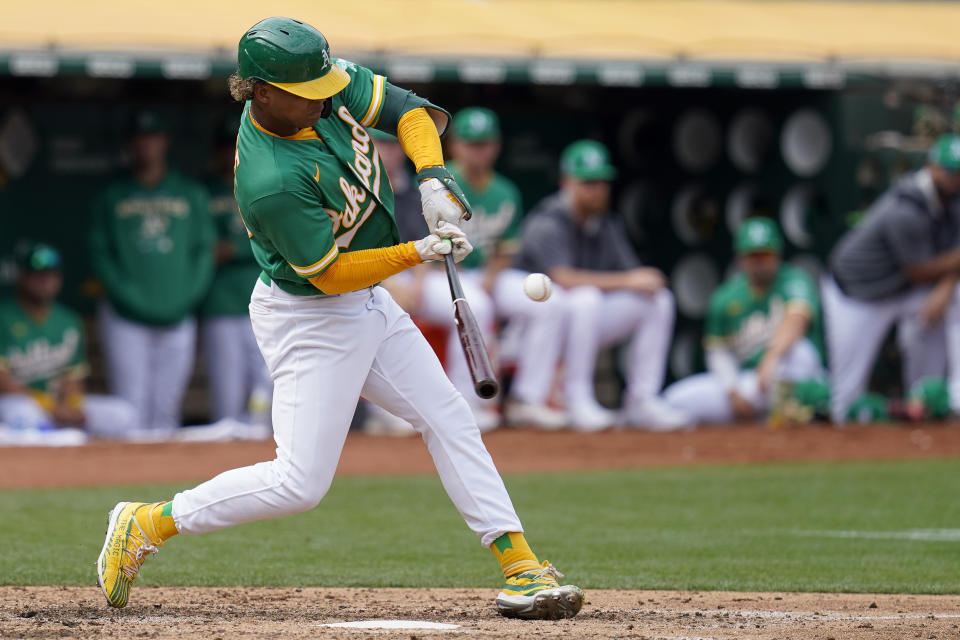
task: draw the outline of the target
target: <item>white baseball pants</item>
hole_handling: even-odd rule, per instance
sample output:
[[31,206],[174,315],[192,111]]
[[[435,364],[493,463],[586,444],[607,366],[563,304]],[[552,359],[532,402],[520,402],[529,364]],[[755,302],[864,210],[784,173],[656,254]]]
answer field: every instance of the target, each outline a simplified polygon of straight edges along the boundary
[[[718,377],[708,371],[686,377],[669,386],[664,392],[664,399],[672,406],[688,414],[695,422],[725,424],[735,420],[727,393]],[[775,380],[793,382],[811,378],[820,378],[825,373],[820,361],[820,357],[813,344],[807,338],[796,342],[780,361]],[[736,391],[761,412],[766,412],[770,404],[770,396],[760,391],[755,370],[741,370],[737,380]]]
[[272,388],[269,373],[255,338],[249,316],[216,316],[205,318],[201,323],[201,341],[205,358],[211,397],[211,421],[215,422],[225,418],[232,418],[239,421],[249,421],[248,401],[254,390],[261,390],[267,398]]
[[182,401],[193,370],[196,336],[196,321],[191,317],[171,327],[154,327],[132,322],[119,316],[109,304],[102,304],[100,311],[100,326],[110,385],[113,394],[127,401],[136,409],[139,422],[147,429],[159,431],[172,431],[180,426]]
[[444,487],[468,525],[487,547],[504,532],[523,531],[506,489],[482,441],[468,404],[445,375],[438,359],[413,323],[382,286],[328,298],[294,296],[258,281],[249,304],[254,332],[274,382],[273,420],[277,459],[228,471],[195,488],[175,495],[171,512],[180,533],[201,533],[247,522],[309,510],[320,501],[330,487],[356,404],[361,396],[411,423],[425,440]]
[[593,383],[597,354],[599,349],[629,340],[627,386],[624,404],[640,403],[659,393],[663,384],[675,317],[675,305],[672,293],[667,288],[653,294],[624,291],[604,292],[597,288],[584,286],[566,290],[566,300],[569,316],[569,329],[565,349],[566,371],[565,389],[569,403],[596,402]]
[[513,323],[521,325],[520,349],[516,359],[516,370],[511,389],[511,396],[523,402],[541,405],[546,404],[560,360],[568,319],[567,295],[565,291],[555,286],[552,296],[544,302],[536,302],[527,297],[523,289],[523,282],[528,273],[514,269],[506,269],[499,274],[495,284],[494,298],[498,314]]
[[951,398],[954,408],[960,407],[960,314],[960,297],[955,293],[943,327],[923,328],[919,315],[930,289],[917,288],[900,295],[877,301],[864,301],[845,296],[832,277],[825,277],[820,280],[831,378],[831,419],[837,423],[845,422],[848,409],[858,396],[865,391],[879,350],[889,330],[898,322],[900,327],[899,342],[904,354],[907,375],[915,377],[938,367],[942,370],[943,354],[938,353],[942,332],[946,332],[946,357],[949,363],[951,384]]
[[[124,400],[111,396],[91,394],[85,396],[83,409],[86,419],[84,430],[90,435],[107,439],[122,439],[132,434],[140,429],[135,408]],[[50,416],[33,398],[25,394],[0,394],[0,422],[19,430],[34,430],[52,424]]]

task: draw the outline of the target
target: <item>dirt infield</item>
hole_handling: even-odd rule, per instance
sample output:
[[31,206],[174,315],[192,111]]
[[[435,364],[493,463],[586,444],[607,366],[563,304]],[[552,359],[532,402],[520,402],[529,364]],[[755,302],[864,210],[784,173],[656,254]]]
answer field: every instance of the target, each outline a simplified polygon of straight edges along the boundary
[[[0,638],[171,638],[225,640],[232,638],[392,638],[411,640],[433,637],[509,638],[762,639],[825,640],[846,638],[896,640],[906,638],[943,639],[960,637],[960,596],[944,596],[627,591],[589,590],[585,607],[577,619],[554,622],[509,621],[498,616],[493,605],[494,589],[142,588],[134,591],[132,603],[124,610],[109,609],[95,587],[0,587]],[[749,426],[668,434],[624,431],[587,435],[503,429],[483,437],[501,471],[552,471],[645,466],[814,460],[859,460],[960,456],[960,428],[948,424],[904,427],[857,427],[841,430],[820,427],[775,431]],[[97,444],[77,449],[0,449],[0,488],[192,481],[206,478],[226,469],[273,458],[273,443],[241,443],[138,445]],[[351,434],[339,467],[342,474],[433,473],[432,463],[420,438],[377,438]],[[459,624],[454,631],[338,629],[323,625],[384,618]]]
[[[633,591],[596,591],[588,593],[583,611],[576,619],[553,622],[530,622],[505,620],[494,611],[492,590],[452,589],[254,589],[146,588],[134,591],[134,600],[125,610],[109,610],[96,588],[0,587],[0,638],[136,638],[226,640],[234,638],[367,638],[408,640],[433,637],[503,638],[758,639],[829,639],[900,640],[906,638],[943,639],[960,637],[960,597],[932,596]],[[328,628],[324,624],[383,619],[430,621],[460,625],[455,631],[365,631]]]
[[[793,461],[806,460],[866,460],[960,456],[960,426],[931,424],[906,426],[860,426],[841,429],[814,427],[773,431],[752,425],[661,434],[632,430],[590,434],[503,429],[484,435],[484,440],[502,473],[627,468],[640,466]],[[42,487],[164,482],[185,482],[205,479],[228,469],[274,458],[273,442],[231,442],[227,443],[179,443],[144,445],[98,443],[79,448],[0,448],[0,488]],[[350,434],[339,465],[339,474],[361,475],[435,472],[423,441],[416,437],[392,438]]]

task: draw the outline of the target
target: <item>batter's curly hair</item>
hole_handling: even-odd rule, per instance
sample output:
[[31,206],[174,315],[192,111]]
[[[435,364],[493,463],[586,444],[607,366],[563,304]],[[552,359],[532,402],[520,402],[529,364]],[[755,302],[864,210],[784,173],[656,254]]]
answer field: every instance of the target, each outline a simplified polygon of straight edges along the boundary
[[241,78],[238,72],[234,72],[229,76],[228,81],[229,92],[235,101],[240,102],[245,102],[253,98],[254,87],[261,81],[255,78],[245,79]]

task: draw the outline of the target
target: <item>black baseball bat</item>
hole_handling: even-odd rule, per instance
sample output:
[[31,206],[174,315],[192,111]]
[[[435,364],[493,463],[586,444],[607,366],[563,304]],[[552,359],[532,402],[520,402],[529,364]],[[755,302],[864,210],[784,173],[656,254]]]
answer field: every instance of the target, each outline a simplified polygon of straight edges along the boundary
[[479,326],[463,292],[453,255],[447,253],[444,257],[447,275],[454,306],[454,314],[457,330],[461,345],[464,351],[476,394],[482,398],[491,398],[499,392],[499,386]]

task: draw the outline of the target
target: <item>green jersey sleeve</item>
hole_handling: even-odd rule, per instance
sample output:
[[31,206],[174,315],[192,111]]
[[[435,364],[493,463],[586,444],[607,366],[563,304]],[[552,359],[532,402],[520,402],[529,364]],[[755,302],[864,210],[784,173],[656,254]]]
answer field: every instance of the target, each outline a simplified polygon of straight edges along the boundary
[[819,311],[820,304],[817,289],[812,280],[808,274],[798,269],[790,269],[787,273],[781,286],[784,301],[787,306],[799,303],[809,308],[811,312],[815,313]]
[[385,76],[374,74],[370,69],[342,59],[335,59],[335,63],[350,75],[350,82],[341,93],[344,104],[359,124],[365,127],[377,127],[384,106],[387,82]]
[[87,376],[89,371],[86,360],[86,349],[84,337],[84,327],[81,319],[75,312],[69,311],[67,313],[68,323],[76,332],[78,339],[74,352],[68,363],[66,375],[75,378],[82,378]]
[[523,214],[522,199],[519,191],[515,185],[508,183],[508,199],[514,206],[514,212],[510,221],[501,236],[500,241],[508,243],[519,238],[522,227],[522,220]]
[[707,345],[725,342],[729,333],[726,320],[726,303],[722,291],[718,290],[711,295],[708,307],[704,328],[704,341]]
[[309,195],[291,191],[284,191],[259,198],[251,203],[251,212],[259,230],[276,249],[280,255],[299,276],[308,279],[321,273],[334,262],[338,254],[331,217],[315,198]]
[[347,72],[351,79],[349,84],[337,95],[357,122],[365,127],[372,127],[396,135],[399,119],[407,112],[420,107],[427,109],[437,124],[440,135],[444,135],[450,121],[450,115],[446,110],[415,94],[390,83],[384,76],[373,73],[370,69],[343,59],[335,59],[335,63]]

